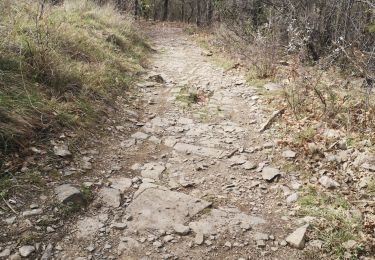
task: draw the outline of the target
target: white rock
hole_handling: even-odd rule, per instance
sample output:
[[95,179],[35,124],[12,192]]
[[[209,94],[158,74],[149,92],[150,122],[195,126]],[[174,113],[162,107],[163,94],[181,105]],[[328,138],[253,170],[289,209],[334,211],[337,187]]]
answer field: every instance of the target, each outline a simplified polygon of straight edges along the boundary
[[171,235],[168,235],[164,237],[163,240],[165,242],[169,242],[173,240],[175,238]]
[[19,252],[22,257],[27,257],[32,253],[35,251],[35,247],[33,246],[23,246],[19,248]]
[[42,214],[43,212],[43,210],[41,209],[32,209],[34,210],[24,211],[22,214],[23,217],[33,216]]
[[135,133],[131,136],[131,137],[137,140],[144,140],[148,138],[149,136],[149,135],[142,132],[137,132]]
[[4,249],[4,250],[0,252],[0,259],[3,259],[4,257],[4,259],[8,257],[9,256],[11,252],[9,248],[8,248]]
[[111,226],[112,228],[120,230],[124,230],[127,226],[127,224],[125,223],[113,223]]
[[303,249],[305,244],[305,236],[309,225],[305,225],[297,229],[292,233],[285,239],[287,243],[291,246],[299,249]]
[[55,229],[51,227],[47,227],[46,230],[48,233],[52,233],[55,232]]
[[84,199],[82,193],[75,187],[69,184],[64,184],[55,188],[55,192],[57,196],[58,201],[61,203],[65,203],[72,202],[78,204],[82,204],[84,203]]
[[204,237],[203,233],[197,233],[195,237],[195,244],[200,245],[204,242]]
[[160,248],[164,245],[159,241],[155,241],[153,244],[153,246],[158,247],[156,248]]
[[124,193],[131,188],[132,184],[132,180],[129,178],[123,178],[119,177],[121,178],[110,178],[109,180],[111,183],[111,187],[115,189],[118,189],[122,194]]
[[119,190],[111,188],[105,187],[103,187],[99,192],[99,197],[102,202],[107,206],[116,208],[120,206],[121,202],[121,195]]
[[287,150],[283,152],[282,155],[285,159],[286,158],[291,159],[296,157],[296,152],[289,150]]
[[254,234],[254,240],[267,240],[269,239],[269,235],[265,233],[260,233],[258,232]]
[[16,219],[15,215],[14,217],[7,218],[4,220],[6,224],[10,225],[14,223]]
[[160,179],[162,174],[166,168],[162,162],[150,162],[152,163],[148,163],[143,166],[143,170],[141,172],[142,177],[151,179],[158,180]]
[[288,204],[296,202],[298,199],[298,194],[296,193],[292,193],[294,194],[289,195],[286,200],[286,201]]
[[42,260],[49,260],[51,259],[53,247],[52,244],[48,244],[48,245],[44,251],[42,256],[41,259]]
[[190,228],[191,227],[187,226],[180,224],[175,224],[173,227],[174,230],[176,234],[182,235],[186,235],[190,232]]
[[349,240],[345,242],[341,245],[345,248],[345,249],[350,250],[354,248],[357,244],[358,243],[354,240]]
[[241,166],[246,170],[252,170],[257,168],[257,165],[254,163],[250,162],[247,162]]
[[67,145],[63,144],[61,145],[55,145],[53,149],[55,155],[63,157],[70,156],[71,154],[71,152],[69,150]]
[[323,176],[319,179],[319,183],[323,186],[328,189],[333,189],[337,187],[340,187],[340,184],[335,181],[327,176]]
[[264,167],[262,171],[262,177],[264,180],[271,181],[278,176],[280,176],[281,175],[279,170],[275,168],[269,167]]

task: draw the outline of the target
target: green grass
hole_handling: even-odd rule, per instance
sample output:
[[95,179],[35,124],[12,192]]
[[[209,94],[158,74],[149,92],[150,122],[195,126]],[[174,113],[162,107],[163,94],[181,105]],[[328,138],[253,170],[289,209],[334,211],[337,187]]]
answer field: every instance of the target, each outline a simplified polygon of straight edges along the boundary
[[195,25],[189,25],[191,24],[187,25],[183,28],[183,30],[184,32],[191,35],[195,34],[199,32],[199,28]]
[[368,181],[367,190],[369,195],[371,196],[375,196],[375,182],[374,178],[371,178],[369,182]]
[[187,87],[182,87],[178,95],[176,97],[176,101],[180,102],[184,105],[189,107],[192,105],[197,103],[199,99],[198,93],[190,91],[189,91]]
[[[340,195],[335,195],[321,192],[312,186],[308,186],[304,191],[304,195],[300,198],[298,202],[300,206],[298,213],[301,216],[312,216],[317,218],[313,225],[313,230],[314,236],[324,242],[324,249],[326,253],[330,253],[339,259],[344,256],[345,250],[343,247],[343,243],[349,240],[358,240],[359,238],[361,219],[360,214],[355,212],[347,199]],[[360,253],[360,244],[356,253]]]
[[307,127],[309,128],[305,128],[296,134],[295,134],[294,138],[297,143],[302,144],[306,143],[307,142],[312,142],[314,139],[317,133],[316,129],[315,129],[311,127]]
[[31,2],[24,0],[5,0],[0,2],[0,150],[5,153],[26,145],[28,141],[36,138],[41,131],[45,132],[62,126],[66,127],[85,126],[94,121],[107,102],[130,86],[136,74],[142,70],[142,65],[149,50],[148,46],[135,31],[129,17],[121,15],[111,6],[97,6],[91,1],[68,0],[61,6],[51,6],[47,4],[41,13],[38,1]]

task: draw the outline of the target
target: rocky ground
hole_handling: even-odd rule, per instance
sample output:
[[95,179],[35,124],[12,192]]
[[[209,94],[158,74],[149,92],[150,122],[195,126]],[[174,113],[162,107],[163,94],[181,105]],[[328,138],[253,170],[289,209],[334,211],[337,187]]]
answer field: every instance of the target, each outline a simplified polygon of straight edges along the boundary
[[[279,145],[280,133],[273,129],[266,129],[275,110],[267,105],[262,95],[257,94],[257,90],[248,85],[242,76],[214,65],[210,59],[211,53],[200,49],[180,28],[170,27],[150,28],[149,36],[156,51],[151,60],[149,71],[138,84],[139,92],[127,97],[134,102],[132,106],[123,97],[116,101],[116,116],[107,120],[103,127],[106,133],[102,138],[90,141],[73,159],[63,137],[52,144],[54,154],[64,161],[56,174],[63,176],[48,183],[49,191],[21,202],[15,197],[7,201],[8,210],[1,213],[4,231],[0,246],[0,258],[19,259],[25,257],[31,259],[312,259],[311,250],[318,256],[323,242],[317,239],[306,239],[314,217],[297,215],[297,202],[306,183],[304,176],[281,166],[281,162],[293,163],[299,155],[293,148]],[[340,184],[325,175],[314,181],[323,188],[335,188]],[[26,232],[31,235],[43,237],[42,241],[15,237]],[[60,217],[71,212],[72,207],[85,208],[68,219]],[[16,211],[17,203],[23,204],[22,212]],[[36,155],[44,152],[34,148]],[[93,201],[85,207],[87,200]]]

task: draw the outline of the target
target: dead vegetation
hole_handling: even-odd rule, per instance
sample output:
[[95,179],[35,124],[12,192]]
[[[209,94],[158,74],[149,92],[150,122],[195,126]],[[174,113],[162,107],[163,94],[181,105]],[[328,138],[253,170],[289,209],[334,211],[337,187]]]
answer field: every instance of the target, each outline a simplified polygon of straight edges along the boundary
[[54,6],[37,2],[31,4],[27,1],[19,0],[15,1],[1,1],[0,6],[0,141],[0,154],[3,156],[20,148],[26,148],[31,140],[42,137],[62,127],[84,127],[98,117],[109,99],[129,86],[136,73],[141,70],[148,47],[134,31],[131,18],[119,14],[111,5],[99,6],[89,1],[65,1],[63,5]]

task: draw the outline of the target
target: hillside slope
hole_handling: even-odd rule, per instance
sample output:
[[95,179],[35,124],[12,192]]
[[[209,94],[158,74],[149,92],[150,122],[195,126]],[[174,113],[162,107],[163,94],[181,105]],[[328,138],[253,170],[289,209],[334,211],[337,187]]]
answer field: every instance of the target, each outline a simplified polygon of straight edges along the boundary
[[142,63],[148,47],[135,31],[130,18],[121,15],[110,6],[98,6],[88,1],[65,1],[64,5],[58,6],[43,5],[23,0],[12,1],[6,0],[0,2],[0,156],[27,146],[30,142],[62,127],[84,127],[95,120],[111,98],[129,86],[137,72],[142,70]]

